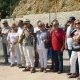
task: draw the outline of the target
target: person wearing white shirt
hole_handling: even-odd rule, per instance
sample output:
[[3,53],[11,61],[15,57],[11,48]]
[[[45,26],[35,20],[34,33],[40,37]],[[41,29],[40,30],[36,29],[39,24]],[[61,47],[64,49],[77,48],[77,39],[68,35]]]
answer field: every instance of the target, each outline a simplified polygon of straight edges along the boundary
[[[69,78],[74,78],[78,77],[79,74],[80,76],[80,20],[76,20],[75,23],[77,31],[74,33],[73,38],[73,46],[71,47],[73,47],[71,56],[70,61],[70,70],[71,76],[70,74]],[[76,71],[76,62],[78,58],[79,69],[79,73],[77,72]],[[78,79],[80,80],[80,78]]]
[[11,29],[12,30],[8,33],[7,40],[10,45],[10,50],[9,48],[10,54],[10,63],[12,68],[15,64],[15,60],[17,60],[17,64],[18,66],[21,65],[21,60],[20,56],[21,58],[20,54],[18,42],[18,38],[17,27],[15,23],[13,23]]
[[48,48],[45,47],[46,37],[48,36],[48,32],[45,28],[45,24],[42,22],[41,21],[38,25],[38,26],[40,30],[36,32],[36,49],[39,55],[39,58],[41,67],[40,71],[43,72],[43,70],[46,74],[47,70],[46,72],[47,64],[47,54]]
[[22,66],[18,67],[20,68],[23,68],[25,65],[25,59],[23,49],[22,42],[20,41],[21,37],[21,36],[23,33],[23,21],[21,20],[19,20],[18,25],[18,32],[19,40],[18,38],[19,45],[19,49],[21,54],[21,58]]

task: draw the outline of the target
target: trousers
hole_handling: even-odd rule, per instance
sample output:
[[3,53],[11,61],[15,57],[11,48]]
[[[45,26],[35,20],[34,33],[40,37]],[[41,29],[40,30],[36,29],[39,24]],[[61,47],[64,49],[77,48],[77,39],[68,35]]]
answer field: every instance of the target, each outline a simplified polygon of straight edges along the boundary
[[19,45],[17,43],[16,45],[12,45],[10,53],[10,63],[13,64],[15,63],[15,60],[17,60],[17,64],[21,64],[21,56],[19,48]]
[[26,66],[29,66],[34,67],[34,60],[35,62],[34,53],[34,48],[31,46],[23,46],[23,49],[26,62]]
[[23,47],[20,43],[19,45],[19,49],[21,54],[21,63],[24,67],[26,63],[24,54]]
[[39,57],[41,68],[46,68],[47,66],[47,55],[48,49],[44,48],[40,49],[42,48],[38,49],[40,48],[37,48],[37,51],[39,55]]
[[72,51],[71,57],[70,60],[70,72],[72,73],[76,73],[76,63],[78,57],[79,70],[79,75],[80,73],[80,51]]

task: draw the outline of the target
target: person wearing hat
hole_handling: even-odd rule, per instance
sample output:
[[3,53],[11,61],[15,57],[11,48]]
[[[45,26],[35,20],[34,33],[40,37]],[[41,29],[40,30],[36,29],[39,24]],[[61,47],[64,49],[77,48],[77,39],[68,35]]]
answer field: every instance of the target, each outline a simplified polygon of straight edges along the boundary
[[9,53],[10,51],[10,63],[12,68],[15,64],[15,60],[17,60],[17,66],[20,66],[21,64],[21,58],[19,49],[18,40],[18,36],[19,38],[17,31],[17,25],[14,23],[12,23],[11,27],[11,31],[8,33],[7,40],[10,46]]
[[24,25],[23,26],[24,30],[22,36],[22,42],[24,54],[26,62],[25,69],[22,71],[30,71],[31,69],[31,73],[34,73],[35,71],[34,60],[35,62],[34,56],[35,58],[34,53],[34,48],[33,41],[34,35],[33,37],[34,33],[33,35],[34,31],[34,29],[31,25],[29,21],[24,21],[23,23]]
[[19,40],[18,38],[19,45],[19,49],[21,54],[21,58],[22,66],[19,66],[19,68],[23,68],[25,65],[25,59],[23,49],[21,38],[21,36],[23,32],[23,20],[19,20],[18,25],[18,32]]
[[[69,78],[74,78],[78,77],[78,75],[80,75],[80,20],[76,20],[75,23],[76,28],[77,30],[74,34],[72,38],[73,42],[72,48],[72,52],[70,60],[70,70],[71,76],[70,74]],[[76,73],[76,63],[78,57],[79,70],[79,74],[78,73]],[[80,76],[79,78],[79,80],[80,80]]]
[[7,20],[6,20],[2,21],[2,23],[3,25],[1,35],[2,35],[2,39],[3,49],[5,61],[5,63],[8,63],[8,54],[7,51],[8,53],[7,49],[8,45],[7,47],[8,43],[7,42],[7,37],[8,33],[10,30],[10,26],[8,24]]

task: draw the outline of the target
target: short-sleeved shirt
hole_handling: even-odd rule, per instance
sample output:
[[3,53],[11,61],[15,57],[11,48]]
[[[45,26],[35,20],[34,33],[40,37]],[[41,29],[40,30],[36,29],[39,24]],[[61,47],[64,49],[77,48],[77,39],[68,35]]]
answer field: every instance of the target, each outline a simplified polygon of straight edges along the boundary
[[52,41],[51,39],[52,43],[52,46],[53,50],[58,51],[60,51],[63,45],[63,42],[65,42],[65,34],[63,30],[64,29],[59,28],[55,31],[52,31],[51,35],[52,37],[51,36]]

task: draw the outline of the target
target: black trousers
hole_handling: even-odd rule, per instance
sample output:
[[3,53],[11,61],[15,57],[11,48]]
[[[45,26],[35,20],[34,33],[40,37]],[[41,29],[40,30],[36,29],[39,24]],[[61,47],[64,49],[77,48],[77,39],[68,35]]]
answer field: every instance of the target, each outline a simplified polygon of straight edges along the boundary
[[63,71],[63,52],[59,51],[54,51],[52,55],[52,65],[54,65],[54,69],[58,71]]

